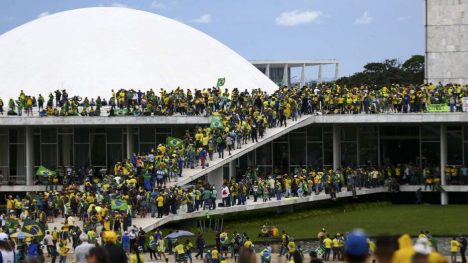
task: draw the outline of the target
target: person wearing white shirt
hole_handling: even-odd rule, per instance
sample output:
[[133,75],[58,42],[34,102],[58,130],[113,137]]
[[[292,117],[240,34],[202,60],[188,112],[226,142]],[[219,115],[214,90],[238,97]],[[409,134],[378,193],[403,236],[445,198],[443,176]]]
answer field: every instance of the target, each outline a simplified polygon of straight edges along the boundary
[[87,263],[87,257],[89,253],[89,251],[95,246],[92,244],[88,243],[88,236],[84,233],[80,235],[81,244],[75,248],[74,262],[79,263]]

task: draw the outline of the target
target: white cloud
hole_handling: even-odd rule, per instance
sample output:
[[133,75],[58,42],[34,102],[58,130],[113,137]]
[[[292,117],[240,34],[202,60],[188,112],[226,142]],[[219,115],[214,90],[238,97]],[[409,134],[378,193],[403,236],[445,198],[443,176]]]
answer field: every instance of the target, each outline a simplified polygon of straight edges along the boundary
[[192,20],[191,22],[196,23],[204,24],[208,24],[212,22],[212,18],[211,14],[205,14],[201,15],[201,16],[197,18]]
[[297,10],[292,10],[294,11],[287,11],[280,14],[275,20],[276,24],[280,26],[293,26],[301,24],[311,23],[317,20],[322,14],[322,12],[320,11],[311,10],[307,11],[303,11],[301,12]]
[[50,12],[49,11],[45,11],[37,15],[37,18],[40,18],[50,15]]
[[373,19],[369,14],[368,11],[365,11],[361,16],[355,19],[355,24],[360,25],[366,25],[372,23]]
[[114,3],[112,3],[111,6],[114,7],[128,8],[129,7],[125,4],[120,3],[116,2]]
[[161,0],[155,0],[151,3],[150,7],[154,9],[166,9],[167,7],[166,3],[165,5]]

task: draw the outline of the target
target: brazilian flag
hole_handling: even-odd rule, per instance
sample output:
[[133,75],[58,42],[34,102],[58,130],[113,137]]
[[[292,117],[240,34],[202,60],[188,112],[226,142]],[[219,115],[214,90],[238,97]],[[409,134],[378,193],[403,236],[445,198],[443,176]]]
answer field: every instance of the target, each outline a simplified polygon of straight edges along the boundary
[[9,233],[13,233],[17,226],[20,224],[18,220],[14,218],[10,218],[6,219],[6,222],[5,227]]
[[44,237],[45,233],[45,226],[41,223],[31,219],[26,219],[24,222],[22,229],[22,232],[28,233],[41,240]]
[[120,199],[112,199],[111,202],[111,209],[114,210],[119,210],[124,211],[128,209],[128,204],[126,200]]
[[224,77],[222,78],[218,78],[217,83],[217,87],[220,87],[225,85],[225,78]]
[[183,140],[182,140],[178,138],[172,137],[168,137],[166,142],[169,147],[176,147],[178,148],[183,146]]
[[211,128],[222,128],[220,129],[224,128],[224,124],[221,118],[217,116],[213,116],[212,118],[211,116],[210,127]]

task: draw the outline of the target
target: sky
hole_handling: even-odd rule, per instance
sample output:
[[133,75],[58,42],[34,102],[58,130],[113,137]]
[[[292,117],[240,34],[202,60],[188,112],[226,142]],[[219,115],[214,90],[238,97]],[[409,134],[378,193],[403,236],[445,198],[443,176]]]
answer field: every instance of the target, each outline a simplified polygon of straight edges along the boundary
[[[77,8],[99,6],[114,6],[132,8],[151,12],[178,20],[210,35],[228,46],[248,60],[265,59],[271,60],[294,59],[340,59],[340,76],[346,76],[362,70],[365,63],[382,61],[388,58],[396,58],[403,62],[413,54],[424,54],[424,0],[418,0],[205,0],[34,0],[0,0],[0,35],[29,21],[58,12]],[[328,78],[334,76],[334,66],[324,66],[323,71],[324,78]],[[316,77],[317,67],[306,70],[307,79]],[[296,78],[299,71],[295,69],[291,74],[292,78]]]

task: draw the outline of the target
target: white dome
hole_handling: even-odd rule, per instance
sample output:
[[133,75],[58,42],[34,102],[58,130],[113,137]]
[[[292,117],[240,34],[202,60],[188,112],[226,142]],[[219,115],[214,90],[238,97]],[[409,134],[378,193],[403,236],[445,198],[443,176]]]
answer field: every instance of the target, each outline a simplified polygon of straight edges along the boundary
[[0,36],[0,97],[4,99],[17,96],[22,88],[28,94],[36,96],[40,93],[45,96],[58,89],[66,89],[70,95],[76,95],[94,97],[100,96],[109,97],[112,89],[117,90],[122,88],[148,90],[152,87],[156,92],[160,88],[173,89],[178,86],[187,89],[215,87],[218,77],[226,77],[225,88],[249,89],[260,88],[269,92],[274,91],[277,86],[251,64],[235,52],[209,36],[180,22],[151,13],[127,8],[98,7],[79,9],[58,13],[29,22]]

